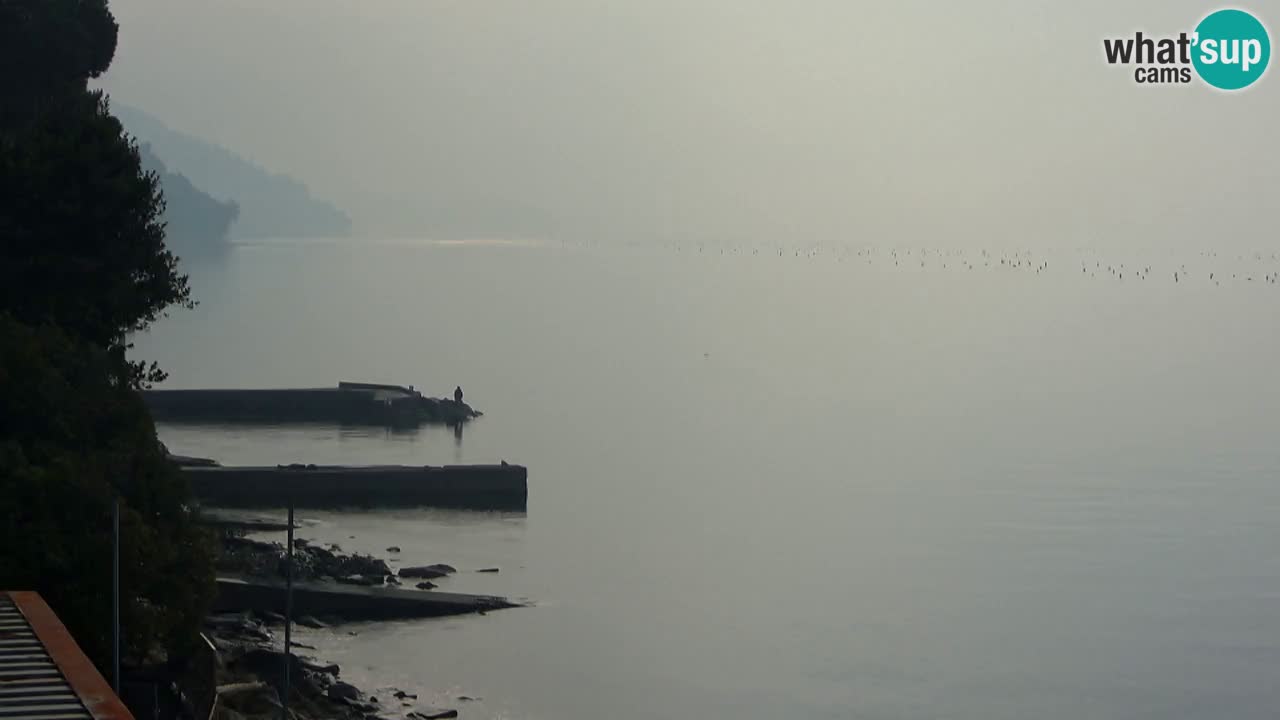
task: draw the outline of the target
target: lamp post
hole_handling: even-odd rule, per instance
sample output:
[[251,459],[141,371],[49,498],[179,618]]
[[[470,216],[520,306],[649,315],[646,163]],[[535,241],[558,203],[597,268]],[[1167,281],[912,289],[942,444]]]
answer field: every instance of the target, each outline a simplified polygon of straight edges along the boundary
[[285,626],[284,649],[283,687],[282,708],[282,720],[288,720],[288,713],[290,688],[292,602],[292,592],[294,545],[294,504],[291,497],[288,508],[287,525],[286,586]]

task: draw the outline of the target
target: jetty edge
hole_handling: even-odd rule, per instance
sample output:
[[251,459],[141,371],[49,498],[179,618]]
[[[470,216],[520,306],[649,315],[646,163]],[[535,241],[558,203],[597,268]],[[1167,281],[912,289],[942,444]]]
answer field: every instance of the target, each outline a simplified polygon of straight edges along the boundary
[[479,510],[525,510],[527,506],[527,467],[504,462],[500,464],[425,466],[390,465],[346,466],[291,465],[285,466],[189,466],[180,468],[195,498],[205,504],[229,507],[285,507],[291,502],[298,507],[325,507],[432,506]]
[[426,423],[461,424],[483,415],[465,403],[451,398],[429,398],[410,386],[342,381],[334,387],[266,389],[150,389],[142,391],[142,396],[154,419],[164,421],[283,422],[333,422],[358,425],[411,426]]
[[[293,609],[295,616],[310,616],[339,618],[345,621],[398,619],[473,614],[520,606],[502,597],[384,587],[369,587],[303,580],[293,582]],[[277,611],[284,607],[286,586],[283,580],[229,575],[222,575],[217,578],[217,593],[212,610],[216,613],[252,611]]]

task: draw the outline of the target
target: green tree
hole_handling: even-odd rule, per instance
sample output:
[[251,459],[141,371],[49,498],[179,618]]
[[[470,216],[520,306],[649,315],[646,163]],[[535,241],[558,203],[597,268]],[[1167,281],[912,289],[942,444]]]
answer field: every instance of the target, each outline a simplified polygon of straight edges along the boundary
[[99,77],[109,66],[117,46],[118,28],[105,0],[0,0],[0,86],[4,91],[0,96],[0,125],[11,126],[40,113],[51,101],[86,90],[88,79]]
[[116,497],[122,498],[122,618],[130,655],[137,660],[154,649],[178,650],[192,642],[213,590],[211,547],[193,519],[184,480],[164,454],[137,388],[163,376],[156,367],[126,359],[128,334],[145,328],[169,308],[192,305],[187,280],[165,243],[164,204],[156,176],[142,170],[138,149],[111,114],[105,95],[87,91],[87,81],[105,71],[115,50],[117,28],[104,0],[0,0],[0,585],[40,590],[100,668],[109,667],[110,607],[110,509]]
[[117,493],[122,499],[122,596],[122,623],[130,657],[138,659],[157,647],[181,653],[195,637],[213,590],[213,564],[208,536],[195,523],[188,502],[188,490],[179,471],[166,459],[140,395],[132,388],[128,368],[101,347],[73,338],[53,327],[31,328],[0,314],[0,579],[6,587],[38,589],[56,610],[79,643],[101,667],[109,667],[111,588],[111,505]]
[[187,277],[178,270],[178,259],[165,246],[164,203],[156,174],[143,172],[137,145],[128,139],[101,93],[85,93],[58,102],[56,111],[46,111],[20,129],[0,139],[0,308],[26,324],[52,323],[77,336],[111,349],[124,350],[127,334],[145,328],[171,306],[191,306]]

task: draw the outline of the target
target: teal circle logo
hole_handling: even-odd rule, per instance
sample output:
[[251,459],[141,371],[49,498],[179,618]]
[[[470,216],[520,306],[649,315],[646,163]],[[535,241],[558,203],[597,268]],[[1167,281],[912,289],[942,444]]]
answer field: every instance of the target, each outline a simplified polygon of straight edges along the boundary
[[1193,43],[1193,64],[1200,77],[1211,86],[1224,90],[1238,90],[1253,84],[1264,74],[1270,59],[1270,40],[1266,29],[1260,21],[1250,13],[1236,9],[1222,9],[1214,12],[1202,19],[1196,28]]

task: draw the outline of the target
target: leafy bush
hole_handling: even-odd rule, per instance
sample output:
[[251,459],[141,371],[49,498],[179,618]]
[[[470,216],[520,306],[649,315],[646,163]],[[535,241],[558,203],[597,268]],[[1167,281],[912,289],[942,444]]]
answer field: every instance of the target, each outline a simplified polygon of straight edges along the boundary
[[121,536],[122,626],[129,658],[140,659],[153,647],[181,652],[193,641],[214,588],[210,537],[194,522],[181,472],[166,460],[143,402],[130,383],[130,370],[111,353],[50,327],[33,329],[0,315],[0,584],[13,588],[35,588],[42,593],[84,649],[102,667],[109,667],[111,590],[111,510],[114,496],[122,497]]

